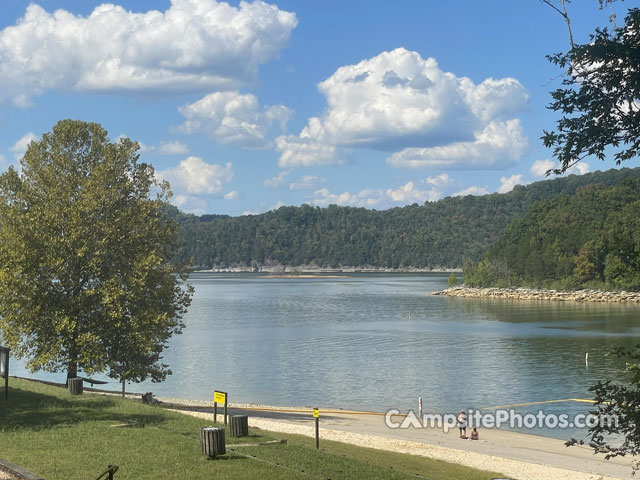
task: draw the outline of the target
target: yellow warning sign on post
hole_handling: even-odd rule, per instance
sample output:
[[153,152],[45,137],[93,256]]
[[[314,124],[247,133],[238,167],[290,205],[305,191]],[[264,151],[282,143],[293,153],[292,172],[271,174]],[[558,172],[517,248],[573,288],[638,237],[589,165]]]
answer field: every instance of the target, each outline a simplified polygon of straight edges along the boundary
[[214,394],[214,402],[224,404],[226,401],[226,394],[223,392],[215,391]]
[[319,410],[316,408],[313,409],[313,414],[314,418],[318,418],[319,416]]

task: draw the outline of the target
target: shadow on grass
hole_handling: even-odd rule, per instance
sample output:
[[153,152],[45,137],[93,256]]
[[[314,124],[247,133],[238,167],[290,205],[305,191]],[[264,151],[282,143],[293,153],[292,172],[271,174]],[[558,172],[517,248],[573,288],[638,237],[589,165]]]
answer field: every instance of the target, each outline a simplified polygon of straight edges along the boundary
[[221,456],[219,456],[215,458],[208,457],[207,456],[206,461],[218,462],[219,461],[227,461],[244,460],[248,460],[252,459],[245,456],[240,456],[234,452],[231,455],[228,451],[227,453]]
[[116,423],[129,423],[150,424],[164,421],[164,416],[157,414],[135,413],[126,413],[117,411],[118,401],[102,397],[92,397],[81,395],[67,398],[24,390],[12,387],[9,392],[9,401],[0,407],[0,430],[16,430],[25,429],[34,430],[51,428],[58,425],[75,424],[90,421],[108,421]]

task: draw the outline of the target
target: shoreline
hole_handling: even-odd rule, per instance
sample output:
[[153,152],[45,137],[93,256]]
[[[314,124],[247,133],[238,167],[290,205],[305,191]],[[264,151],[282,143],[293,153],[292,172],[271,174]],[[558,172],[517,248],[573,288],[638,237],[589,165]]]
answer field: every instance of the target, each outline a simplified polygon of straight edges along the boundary
[[519,287],[502,288],[490,287],[474,287],[456,286],[439,291],[431,292],[432,295],[455,297],[501,299],[523,301],[540,301],[609,303],[632,304],[640,304],[640,292],[587,290],[567,291],[548,290]]
[[[480,441],[461,440],[456,429],[447,433],[438,428],[421,428],[393,429],[385,425],[384,413],[350,410],[320,408],[320,441],[334,441],[369,448],[426,457],[482,470],[496,471],[514,480],[592,480],[633,479],[632,470],[633,458],[615,458],[605,462],[603,454],[594,454],[591,448],[582,446],[567,448],[562,440],[540,435],[495,429],[480,429]],[[250,427],[278,433],[315,436],[314,420],[311,407],[300,406],[290,407],[258,404],[234,403],[228,405],[228,415],[242,414],[248,415]],[[171,397],[155,397],[158,401],[156,407],[213,421],[213,402]],[[86,394],[92,394],[120,396],[120,391],[85,388]],[[128,391],[127,398],[140,401],[140,395]],[[218,421],[222,422],[223,408],[218,407]],[[42,382],[63,387],[55,382]],[[36,382],[41,380],[24,378]]]
[[410,274],[433,273],[462,273],[462,268],[449,268],[441,267],[427,268],[409,267],[396,269],[392,268],[367,266],[343,266],[334,268],[324,267],[320,267],[313,265],[305,265],[297,266],[283,265],[267,266],[263,265],[254,267],[239,265],[237,266],[217,266],[207,269],[194,269],[193,273],[264,273],[268,274],[300,276],[302,274],[325,276],[325,274],[382,273],[399,273]]
[[[426,457],[482,470],[495,471],[515,480],[597,480],[632,479],[632,459],[618,458],[606,462],[603,454],[595,455],[589,447],[565,447],[563,440],[532,434],[495,429],[482,429],[479,441],[463,440],[458,437],[457,428],[447,433],[435,428],[391,429],[384,424],[384,414],[337,409],[327,410],[320,409],[320,441],[334,441],[369,448]],[[253,404],[229,404],[229,415],[241,414],[249,416],[249,426],[278,433],[315,437],[315,428],[311,407],[283,407]],[[212,420],[213,402],[158,397],[159,406],[175,412]],[[218,422],[222,422],[222,410],[218,408]]]

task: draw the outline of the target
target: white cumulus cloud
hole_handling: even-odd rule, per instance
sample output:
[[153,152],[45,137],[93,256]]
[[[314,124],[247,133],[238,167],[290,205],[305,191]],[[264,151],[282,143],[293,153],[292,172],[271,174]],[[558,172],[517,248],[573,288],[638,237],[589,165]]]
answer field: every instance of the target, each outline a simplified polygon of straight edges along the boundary
[[590,170],[590,166],[587,162],[581,161],[570,167],[566,172],[567,174],[571,174],[582,175],[589,172]]
[[[545,177],[548,170],[561,168],[559,162],[548,159],[534,161],[529,171],[536,177]],[[584,161],[580,161],[568,169],[564,174],[572,174],[581,175],[590,172],[590,165]]]
[[451,185],[453,181],[447,173],[443,173],[433,177],[427,177],[426,182],[427,183],[436,187],[443,187]]
[[527,140],[523,132],[519,119],[513,119],[505,122],[493,122],[486,126],[484,130],[474,133],[475,137],[472,141],[456,142],[446,145],[424,148],[411,147],[394,154],[387,159],[388,164],[395,167],[417,168],[426,167],[473,168],[499,168],[513,164],[524,155],[527,144]]
[[489,193],[487,188],[485,187],[476,186],[472,186],[456,192],[452,195],[455,196],[465,196],[469,195],[478,196],[485,195]]
[[511,191],[517,185],[523,185],[527,183],[522,181],[523,175],[521,174],[515,174],[509,177],[501,177],[500,181],[501,183],[498,189],[498,193],[506,193]]
[[13,152],[16,161],[21,159],[24,155],[29,145],[33,141],[35,141],[39,138],[32,132],[28,132],[16,142],[13,146],[8,149]]
[[384,191],[378,190],[366,189],[354,194],[347,191],[340,194],[331,193],[326,187],[315,191],[311,200],[311,204],[319,206],[326,206],[332,204],[347,206],[354,206],[372,208],[379,206],[384,199]]
[[189,153],[188,147],[184,144],[178,141],[172,141],[168,142],[161,142],[157,150],[159,154],[168,155],[185,155]]
[[339,152],[344,148],[365,147],[394,153],[388,160],[389,164],[396,167],[454,166],[461,167],[500,167],[517,161],[523,154],[527,142],[516,114],[526,106],[528,96],[523,86],[514,78],[493,79],[489,78],[477,85],[468,78],[440,70],[434,58],[423,59],[418,53],[399,48],[353,65],[342,66],[330,77],[319,84],[319,89],[326,97],[328,108],[323,117],[311,117],[298,136],[281,136],[276,140],[280,166],[321,165],[340,162]]
[[430,185],[423,181],[408,181],[407,183],[396,188],[380,189],[364,189],[356,193],[345,192],[337,194],[332,192],[326,188],[315,191],[310,201],[311,204],[319,206],[326,206],[332,204],[370,208],[388,208],[394,206],[405,205],[415,203],[421,203],[438,200],[444,196],[440,190]]
[[180,162],[177,166],[157,172],[156,176],[161,179],[166,180],[170,183],[173,191],[180,194],[186,193],[191,195],[206,194],[217,194],[221,192],[223,185],[230,182],[233,178],[234,174],[231,163],[227,163],[223,166],[215,164],[208,164],[198,157],[190,156]]
[[423,203],[428,200],[430,201],[438,199],[442,197],[442,193],[435,189],[428,189],[426,190],[421,188],[413,182],[409,181],[405,185],[395,189],[387,189],[385,192],[386,196],[394,202],[401,204]]
[[309,190],[317,187],[321,184],[325,182],[325,179],[316,176],[308,175],[307,176],[303,176],[296,181],[289,184],[289,189],[294,191],[299,190]]
[[297,25],[296,15],[262,1],[240,2],[238,7],[214,0],[171,0],[171,6],[165,11],[152,10],[142,13],[135,13],[110,3],[100,4],[86,18],[62,9],[50,13],[35,3],[28,4],[24,16],[14,24],[0,31],[0,82],[3,86],[0,98],[12,100],[17,106],[29,106],[31,97],[50,89],[90,91],[126,91],[153,90],[165,93],[175,92],[232,89],[256,80],[258,66],[272,59],[287,45],[291,32]]
[[271,178],[264,181],[264,186],[268,187],[275,188],[282,186],[285,182],[286,177],[292,172],[289,170],[283,170],[276,176]]
[[239,198],[239,192],[238,192],[234,190],[229,192],[224,195],[224,199],[227,200],[235,200]]
[[[280,155],[278,161],[278,165],[283,168],[290,167],[337,164],[343,162],[343,157],[340,149],[333,145],[321,141],[311,136],[306,126],[299,137],[290,135],[276,138],[276,148]],[[318,123],[319,119],[312,119],[311,123]]]
[[547,171],[551,169],[556,168],[556,162],[548,159],[542,160],[537,160],[531,165],[530,171],[534,176],[539,177],[544,177]]
[[179,128],[186,133],[200,132],[213,138],[223,144],[231,144],[249,148],[268,148],[271,144],[267,137],[272,126],[277,125],[283,131],[293,111],[282,105],[269,106],[261,108],[256,96],[252,94],[241,94],[236,91],[212,93],[193,103],[183,106],[178,110],[187,119]]
[[205,199],[201,197],[192,196],[186,195],[177,195],[173,197],[173,204],[181,210],[188,213],[192,213],[197,215],[201,215],[206,213],[207,207],[207,203]]

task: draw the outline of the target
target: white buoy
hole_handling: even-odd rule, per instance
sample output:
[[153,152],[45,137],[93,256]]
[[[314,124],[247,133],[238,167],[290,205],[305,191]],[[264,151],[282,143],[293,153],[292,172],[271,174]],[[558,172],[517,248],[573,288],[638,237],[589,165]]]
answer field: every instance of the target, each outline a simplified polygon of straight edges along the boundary
[[585,363],[588,363],[589,355],[588,351],[585,355]]

